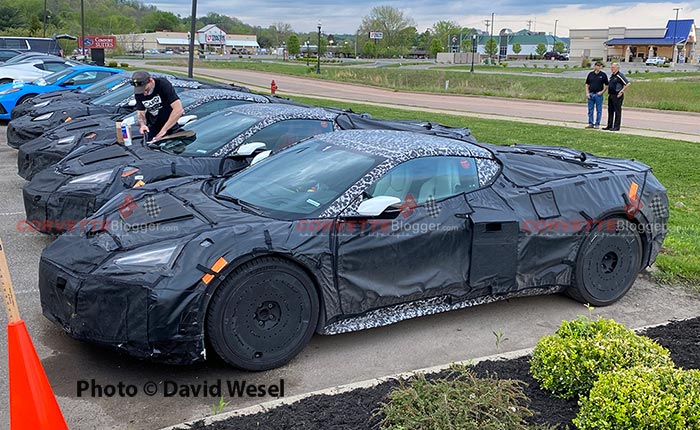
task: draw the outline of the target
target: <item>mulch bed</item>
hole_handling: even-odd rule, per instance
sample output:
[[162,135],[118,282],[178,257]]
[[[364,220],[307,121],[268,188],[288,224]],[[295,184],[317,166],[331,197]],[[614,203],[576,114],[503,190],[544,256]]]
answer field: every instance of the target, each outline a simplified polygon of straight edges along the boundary
[[[200,422],[184,428],[214,430],[262,429],[271,430],[376,430],[382,418],[376,411],[390,390],[400,384],[393,380],[368,389],[360,389],[332,396],[326,395],[317,395],[290,405],[284,405],[263,413],[233,418],[207,426]],[[521,380],[527,384],[523,389],[530,400],[530,408],[537,414],[531,419],[531,423],[557,425],[559,429],[574,428],[572,421],[579,409],[576,400],[565,400],[553,397],[539,388],[538,384],[529,374],[528,356],[512,360],[480,362],[473,369],[478,376],[495,375],[501,378]],[[666,325],[653,328],[641,333],[655,340],[671,351],[672,358],[678,367],[689,369],[700,369],[700,317],[689,320],[673,322]],[[428,380],[448,376],[448,371],[429,375]]]

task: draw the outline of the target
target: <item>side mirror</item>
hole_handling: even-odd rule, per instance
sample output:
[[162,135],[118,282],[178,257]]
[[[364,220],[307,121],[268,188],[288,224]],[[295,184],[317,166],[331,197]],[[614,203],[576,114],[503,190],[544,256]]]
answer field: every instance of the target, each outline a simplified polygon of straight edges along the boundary
[[376,217],[382,214],[390,207],[402,203],[400,198],[389,196],[376,196],[360,203],[357,212],[360,216],[371,217]]
[[128,101],[127,104],[128,107],[135,107],[136,105],[136,100],[134,99],[132,99]]
[[178,125],[182,126],[198,119],[197,115],[185,115],[181,117],[180,117],[177,122]]
[[76,85],[75,81],[71,79],[65,81],[58,85],[63,87],[67,86],[71,86]]
[[253,155],[257,151],[266,150],[266,144],[262,142],[252,142],[241,145],[236,152],[236,155],[241,156],[247,157]]
[[269,157],[272,151],[270,150],[266,150],[256,155],[251,161],[251,165],[253,165]]

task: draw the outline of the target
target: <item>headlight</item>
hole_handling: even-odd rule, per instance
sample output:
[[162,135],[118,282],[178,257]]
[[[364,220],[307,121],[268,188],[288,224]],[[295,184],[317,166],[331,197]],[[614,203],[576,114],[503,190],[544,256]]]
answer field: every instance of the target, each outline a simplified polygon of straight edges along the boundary
[[39,86],[46,86],[47,84],[44,78],[39,78],[32,83]]
[[70,144],[74,142],[76,137],[77,136],[74,135],[66,137],[60,139],[57,141],[57,145],[65,145]]
[[94,173],[83,175],[76,178],[68,182],[68,184],[76,185],[79,184],[97,184],[105,182],[112,176],[113,170],[105,170]]
[[114,260],[114,264],[121,267],[128,266],[151,267],[166,267],[170,265],[178,247],[177,245],[171,245],[171,246],[148,250],[128,253]]
[[18,88],[12,88],[2,91],[0,91],[0,95],[4,95],[20,91],[20,89]]
[[34,108],[40,108],[46,106],[51,102],[49,101],[46,101],[33,105]]
[[39,116],[32,119],[32,121],[41,121],[46,120],[52,117],[54,113],[55,112],[51,112]]

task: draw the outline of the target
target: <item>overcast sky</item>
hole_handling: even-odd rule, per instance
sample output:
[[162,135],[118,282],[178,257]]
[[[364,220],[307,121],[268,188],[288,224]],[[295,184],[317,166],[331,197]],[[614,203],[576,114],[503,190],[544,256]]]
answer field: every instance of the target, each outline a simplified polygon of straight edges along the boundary
[[[491,18],[491,12],[495,13],[495,31],[506,28],[516,31],[527,27],[527,21],[532,21],[530,29],[552,33],[557,20],[557,36],[566,37],[570,28],[606,28],[610,26],[623,26],[633,28],[655,28],[664,27],[668,19],[675,19],[675,8],[680,7],[679,19],[694,19],[700,22],[700,0],[682,3],[675,3],[589,0],[584,4],[575,0],[497,0],[486,2],[459,0],[403,0],[373,1],[365,0],[344,1],[330,0],[310,0],[295,2],[276,0],[257,0],[244,2],[225,0],[198,0],[198,16],[213,12],[233,16],[248,24],[266,27],[275,22],[288,22],[296,32],[315,31],[319,18],[322,22],[324,33],[354,33],[363,19],[375,5],[389,5],[400,9],[416,21],[418,30],[423,31],[439,20],[453,20],[464,26],[486,29],[484,20]],[[191,14],[191,0],[144,0],[163,10],[186,16]]]

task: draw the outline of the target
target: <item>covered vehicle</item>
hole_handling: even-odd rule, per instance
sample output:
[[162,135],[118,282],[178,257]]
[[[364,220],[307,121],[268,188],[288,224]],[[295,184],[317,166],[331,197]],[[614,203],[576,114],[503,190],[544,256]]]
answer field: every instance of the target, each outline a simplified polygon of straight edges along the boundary
[[[59,126],[28,142],[20,147],[17,160],[18,166],[18,174],[23,178],[29,180],[38,172],[58,162],[69,154],[82,146],[107,146],[117,144],[114,124],[118,121],[130,127],[137,123],[136,112],[126,115],[99,115],[79,118]],[[180,125],[236,105],[248,103],[286,103],[288,100],[245,92],[220,89],[190,90],[179,95],[184,109],[184,114],[179,120]],[[132,127],[133,137],[137,144],[142,144],[143,140],[137,127]]]
[[199,175],[213,176],[230,174],[246,167],[257,157],[262,157],[308,137],[341,129],[396,129],[445,131],[466,136],[470,134],[468,129],[453,130],[437,125],[415,122],[374,120],[365,116],[341,110],[266,104],[249,104],[232,107],[185,125],[180,133],[146,146],[135,144],[129,147],[122,145],[112,145],[104,147],[83,147],[72,153],[51,168],[37,173],[23,189],[23,195],[27,222],[37,230],[46,233],[62,233],[96,211],[107,201],[120,192],[169,178]]
[[75,66],[49,75],[35,80],[30,83],[25,83],[19,82],[0,85],[0,120],[7,120],[11,119],[11,111],[16,105],[21,104],[38,95],[64,89],[77,89],[84,88],[101,80],[116,74],[121,73],[121,70],[111,68],[96,66]]
[[[133,87],[127,85],[84,103],[76,103],[72,101],[64,102],[53,102],[35,109],[28,115],[16,118],[10,121],[7,127],[7,142],[10,147],[17,148],[28,141],[61,124],[83,117],[106,114],[127,114],[133,112],[136,104]],[[215,88],[236,89],[241,87],[228,86],[221,84],[215,84],[205,83],[193,80],[166,75],[164,78],[168,79],[178,93],[191,89]]]
[[287,362],[303,349],[313,333],[336,334],[391,324],[402,320],[507,298],[565,291],[576,299],[598,306],[614,303],[628,291],[640,270],[653,262],[664,240],[668,206],[665,190],[646,165],[635,161],[601,158],[567,149],[531,146],[499,147],[422,134],[381,130],[351,130],[314,136],[231,177],[172,179],[120,194],[72,231],[54,241],[41,255],[39,282],[43,314],[75,338],[100,344],[140,357],[182,364],[205,359],[205,345],[232,365],[251,370],[271,369]]
[[70,103],[87,102],[99,96],[107,93],[128,84],[131,74],[123,72],[108,77],[84,88],[79,89],[54,91],[50,93],[40,94],[32,98],[25,103],[15,106],[11,112],[11,120],[24,115],[38,116],[33,111],[47,106],[51,103]]
[[34,53],[31,57],[21,62],[12,62],[14,58],[0,65],[0,84],[11,83],[15,81],[30,82],[40,78],[65,69],[71,67],[79,66],[83,64],[74,61],[65,59],[51,55],[43,55]]

